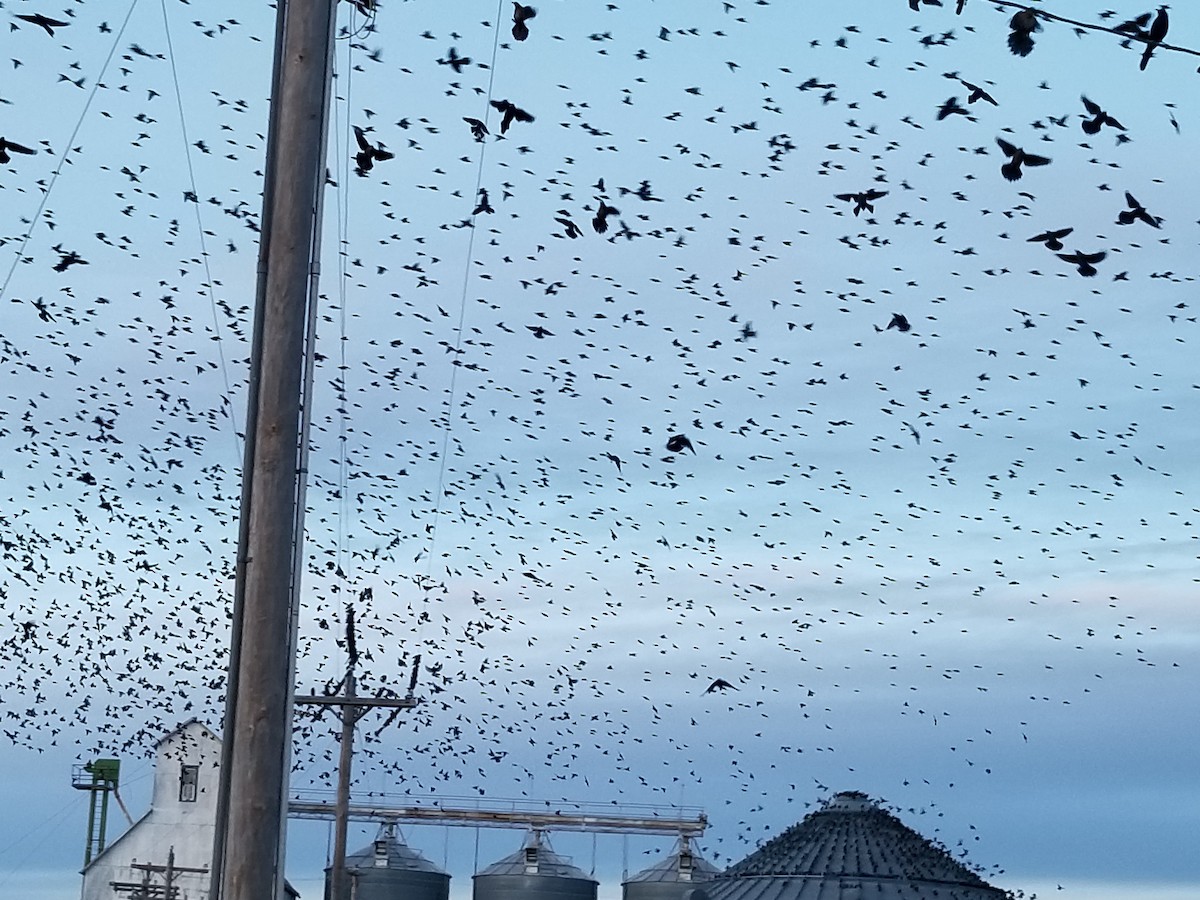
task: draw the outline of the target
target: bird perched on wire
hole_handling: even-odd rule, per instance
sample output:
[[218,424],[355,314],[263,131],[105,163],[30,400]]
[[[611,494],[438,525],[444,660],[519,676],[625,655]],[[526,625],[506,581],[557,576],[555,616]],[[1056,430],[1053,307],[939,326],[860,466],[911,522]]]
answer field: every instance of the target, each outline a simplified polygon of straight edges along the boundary
[[1088,113],[1081,125],[1084,132],[1090,135],[1097,134],[1105,124],[1120,130],[1125,130],[1123,125],[1094,102],[1082,94],[1081,99]]
[[526,111],[518,107],[506,99],[497,101],[492,99],[491,105],[501,113],[502,117],[500,130],[501,134],[506,133],[513,121],[529,123],[534,121],[534,116]]
[[1082,277],[1094,277],[1097,273],[1096,264],[1106,259],[1107,253],[1103,251],[1089,254],[1085,254],[1079,251],[1070,254],[1056,253],[1059,258],[1077,266],[1077,270]]
[[383,161],[394,158],[394,154],[384,149],[382,145],[374,145],[367,139],[366,134],[359,126],[353,126],[354,131],[359,151],[355,156],[356,172],[359,176],[366,176],[372,169],[376,161]]
[[861,211],[875,212],[873,204],[875,200],[887,195],[888,191],[881,191],[872,189],[867,191],[855,193],[847,193],[835,195],[837,199],[849,202],[854,202],[855,206],[853,210],[855,216],[858,216]]
[[1023,173],[1021,166],[1026,165],[1035,167],[1048,165],[1051,161],[1049,158],[1038,155],[1028,153],[1001,138],[997,138],[997,143],[1008,159],[1001,167],[1001,172],[1007,181],[1015,181],[1020,179]]
[[518,2],[514,2],[513,23],[512,33],[515,40],[519,41],[523,41],[527,39],[530,33],[526,22],[536,16],[536,10],[533,6],[523,5]]
[[1034,47],[1033,34],[1042,31],[1042,27],[1034,10],[1027,8],[1018,11],[1010,20],[1010,33],[1008,37],[1008,45],[1012,54],[1024,57],[1029,55]]
[[1159,7],[1147,35],[1147,45],[1140,60],[1139,69],[1145,70],[1152,54],[1167,36],[1169,25],[1169,20],[1167,12],[1167,6],[1163,5]]

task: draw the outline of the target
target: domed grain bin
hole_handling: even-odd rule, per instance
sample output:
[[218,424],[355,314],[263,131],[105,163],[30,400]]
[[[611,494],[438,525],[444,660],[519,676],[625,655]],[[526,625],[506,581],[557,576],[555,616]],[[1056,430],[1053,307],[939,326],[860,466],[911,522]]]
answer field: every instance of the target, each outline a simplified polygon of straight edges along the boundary
[[541,832],[533,831],[527,838],[521,850],[490,865],[474,876],[473,900],[596,900],[598,882],[552,850]]
[[[396,835],[394,826],[384,826],[378,838],[371,844],[356,852],[347,854],[345,888],[344,895],[336,900],[448,900],[450,876],[420,854],[407,846]],[[325,900],[330,900],[329,868],[326,868]]]
[[628,878],[623,885],[623,900],[705,900],[704,884],[713,879],[719,871],[717,867],[697,855],[688,838],[681,838],[670,855],[648,868]]

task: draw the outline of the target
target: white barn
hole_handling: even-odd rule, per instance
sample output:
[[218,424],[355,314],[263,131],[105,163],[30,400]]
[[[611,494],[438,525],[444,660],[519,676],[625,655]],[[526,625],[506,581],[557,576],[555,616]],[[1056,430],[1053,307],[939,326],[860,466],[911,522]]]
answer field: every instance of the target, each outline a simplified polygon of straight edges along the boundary
[[[210,892],[210,871],[215,827],[221,745],[221,739],[197,719],[190,719],[157,741],[153,794],[150,809],[123,834],[93,858],[83,871],[82,900],[118,900],[141,896],[162,897],[171,900],[207,900]],[[284,885],[289,896],[298,896],[290,885]]]

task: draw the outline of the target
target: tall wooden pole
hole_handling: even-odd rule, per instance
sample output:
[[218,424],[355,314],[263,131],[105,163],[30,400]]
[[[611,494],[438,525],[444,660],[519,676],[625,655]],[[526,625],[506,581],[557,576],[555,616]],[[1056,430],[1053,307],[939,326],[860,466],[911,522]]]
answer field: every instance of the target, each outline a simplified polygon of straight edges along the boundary
[[257,410],[247,419],[254,424],[253,464],[242,476],[252,480],[248,520],[241,621],[233,623],[239,647],[233,722],[226,724],[229,799],[222,861],[221,900],[267,900],[275,896],[283,875],[283,814],[291,733],[290,713],[294,666],[291,637],[296,557],[303,539],[301,450],[307,439],[301,416],[310,303],[315,303],[314,250],[318,243],[320,196],[325,180],[325,146],[336,0],[301,0],[282,7],[283,37],[277,60],[277,94],[271,98],[277,146],[267,149],[273,161],[273,185],[268,194],[272,227],[261,301]]

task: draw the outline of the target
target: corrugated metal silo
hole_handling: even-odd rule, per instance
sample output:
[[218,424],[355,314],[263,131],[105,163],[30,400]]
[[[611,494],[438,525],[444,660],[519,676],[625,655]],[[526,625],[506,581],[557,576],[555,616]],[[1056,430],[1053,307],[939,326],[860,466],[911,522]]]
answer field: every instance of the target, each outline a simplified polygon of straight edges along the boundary
[[[396,835],[394,826],[384,826],[379,837],[370,845],[356,852],[346,854],[346,890],[340,900],[444,900],[448,900],[450,876],[420,854],[406,845]],[[329,867],[326,873],[325,899],[330,900]]]
[[527,838],[521,850],[490,865],[474,876],[473,900],[596,900],[598,882],[552,850],[541,832],[535,830]]
[[706,900],[704,889],[705,883],[712,880],[719,871],[717,867],[696,854],[689,840],[682,837],[671,854],[652,866],[626,879],[623,885],[623,900]]

